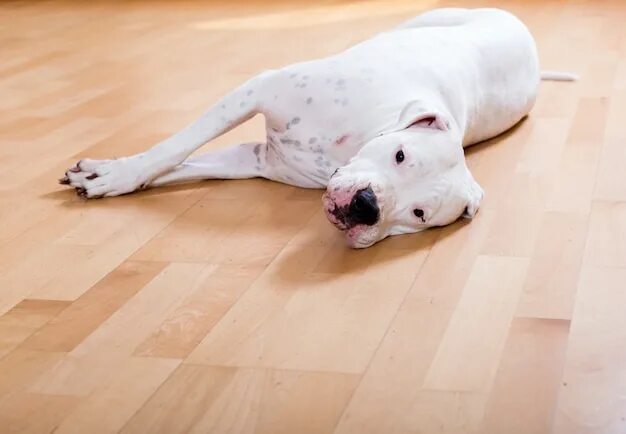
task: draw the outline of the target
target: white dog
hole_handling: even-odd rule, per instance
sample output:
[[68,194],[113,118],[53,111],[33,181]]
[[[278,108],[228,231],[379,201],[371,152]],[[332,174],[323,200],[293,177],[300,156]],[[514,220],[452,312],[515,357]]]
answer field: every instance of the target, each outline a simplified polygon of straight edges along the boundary
[[[323,201],[328,220],[345,233],[351,247],[366,247],[388,236],[449,224],[461,216],[472,217],[477,212],[483,193],[466,166],[462,148],[502,133],[527,115],[535,102],[540,78],[573,81],[574,75],[559,73],[540,73],[534,40],[525,25],[508,12],[495,9],[437,9],[421,15],[395,29],[388,31],[334,56],[264,72],[227,95],[191,125],[142,154],[113,160],[80,160],[59,182],[75,187],[79,195],[88,198],[116,196],[148,187],[193,180],[261,177],[309,189],[327,187]],[[190,158],[191,153],[209,141],[260,113],[266,117],[266,142],[248,143]]]

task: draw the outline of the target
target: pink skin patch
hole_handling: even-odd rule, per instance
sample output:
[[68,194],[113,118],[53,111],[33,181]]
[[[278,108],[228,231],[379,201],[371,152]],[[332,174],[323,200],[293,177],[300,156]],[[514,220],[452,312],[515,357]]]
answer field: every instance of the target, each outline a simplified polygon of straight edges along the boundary
[[338,216],[335,211],[342,208],[349,206],[352,199],[352,194],[347,191],[339,191],[332,195],[328,192],[324,193],[323,200],[324,210],[328,220],[340,230],[346,230],[345,224]]
[[341,207],[349,205],[352,199],[354,193],[349,190],[338,190],[340,191],[335,191],[331,193],[327,191],[324,196],[325,204],[327,200],[331,203]]
[[350,136],[347,134],[342,135],[342,136],[335,140],[335,144],[337,145],[341,145],[345,143],[349,138]]

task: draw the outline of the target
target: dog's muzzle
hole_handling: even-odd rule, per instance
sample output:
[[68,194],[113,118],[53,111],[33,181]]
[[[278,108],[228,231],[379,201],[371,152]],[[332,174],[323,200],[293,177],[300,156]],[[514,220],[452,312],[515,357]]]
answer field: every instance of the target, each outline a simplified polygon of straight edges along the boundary
[[327,215],[330,221],[341,230],[348,230],[358,225],[373,226],[380,220],[380,210],[376,196],[372,188],[368,186],[355,192],[348,202],[344,204],[339,203],[331,197],[326,198],[327,203],[325,207]]

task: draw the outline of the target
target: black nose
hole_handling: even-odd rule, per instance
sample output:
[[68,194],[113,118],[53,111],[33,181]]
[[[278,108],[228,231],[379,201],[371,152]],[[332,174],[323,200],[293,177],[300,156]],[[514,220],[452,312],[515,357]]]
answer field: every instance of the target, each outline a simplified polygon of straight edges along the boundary
[[348,217],[351,222],[357,224],[364,224],[370,226],[376,224],[379,218],[379,210],[376,197],[370,186],[369,188],[362,189],[356,192],[351,201],[348,212]]

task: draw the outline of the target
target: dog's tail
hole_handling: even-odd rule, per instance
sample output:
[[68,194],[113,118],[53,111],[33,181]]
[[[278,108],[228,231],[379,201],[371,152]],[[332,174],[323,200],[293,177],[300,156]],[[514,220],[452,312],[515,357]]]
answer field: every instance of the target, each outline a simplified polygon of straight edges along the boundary
[[580,77],[575,73],[556,71],[547,70],[540,73],[541,80],[558,81],[577,81]]

